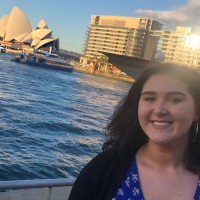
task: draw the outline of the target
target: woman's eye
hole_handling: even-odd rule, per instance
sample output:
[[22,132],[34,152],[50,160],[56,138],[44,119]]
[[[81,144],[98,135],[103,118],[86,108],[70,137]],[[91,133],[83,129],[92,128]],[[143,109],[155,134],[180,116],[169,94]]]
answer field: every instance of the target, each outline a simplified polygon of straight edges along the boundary
[[156,100],[154,99],[156,98],[151,97],[147,97],[146,99],[145,97],[145,101],[151,102]]
[[173,98],[169,100],[170,102],[177,103],[181,102],[181,100],[177,98]]

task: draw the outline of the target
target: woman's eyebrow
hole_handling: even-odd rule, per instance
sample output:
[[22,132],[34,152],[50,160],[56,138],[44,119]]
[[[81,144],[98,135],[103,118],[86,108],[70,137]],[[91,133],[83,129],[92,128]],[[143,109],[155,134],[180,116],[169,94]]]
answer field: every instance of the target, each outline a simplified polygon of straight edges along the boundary
[[151,91],[146,91],[142,93],[141,96],[144,95],[148,94],[149,95],[154,95],[158,93]]
[[[185,94],[179,91],[170,91],[172,92],[168,92],[167,95],[176,95],[187,96]],[[144,95],[154,95],[158,93],[151,91],[146,91],[142,93],[141,96]]]
[[167,95],[176,95],[187,96],[185,94],[179,91],[171,91],[173,92],[168,92]]

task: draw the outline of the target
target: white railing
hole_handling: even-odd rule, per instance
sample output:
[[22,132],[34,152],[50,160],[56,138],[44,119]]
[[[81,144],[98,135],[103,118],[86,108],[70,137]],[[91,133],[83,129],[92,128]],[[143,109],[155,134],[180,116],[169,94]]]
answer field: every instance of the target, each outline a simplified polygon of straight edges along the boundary
[[0,190],[11,190],[22,189],[26,189],[45,188],[46,186],[46,190],[44,195],[43,200],[50,200],[51,198],[51,194],[53,186],[54,187],[72,186],[74,185],[75,179],[73,178],[64,178],[62,179],[47,179],[29,180],[25,180],[7,181],[0,181]]

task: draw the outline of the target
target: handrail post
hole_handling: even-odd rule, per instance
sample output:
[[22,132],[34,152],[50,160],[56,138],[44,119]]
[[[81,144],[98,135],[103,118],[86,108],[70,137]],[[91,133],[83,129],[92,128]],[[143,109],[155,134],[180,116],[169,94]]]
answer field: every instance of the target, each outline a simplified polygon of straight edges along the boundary
[[48,187],[47,187],[45,191],[45,194],[43,200],[50,200],[52,191],[52,186]]

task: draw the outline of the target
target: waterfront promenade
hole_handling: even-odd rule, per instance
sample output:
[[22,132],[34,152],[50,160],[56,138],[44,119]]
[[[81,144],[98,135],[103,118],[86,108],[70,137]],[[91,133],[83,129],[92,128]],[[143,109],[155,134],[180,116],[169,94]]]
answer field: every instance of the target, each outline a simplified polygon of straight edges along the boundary
[[130,82],[134,82],[136,80],[132,78],[133,77],[127,76],[114,74],[103,72],[93,71],[93,70],[91,71],[88,65],[84,65],[79,63],[80,62],[72,61],[70,62],[74,65],[74,69],[90,73],[91,74],[93,74],[101,76],[105,76],[105,77],[117,79],[126,81]]

